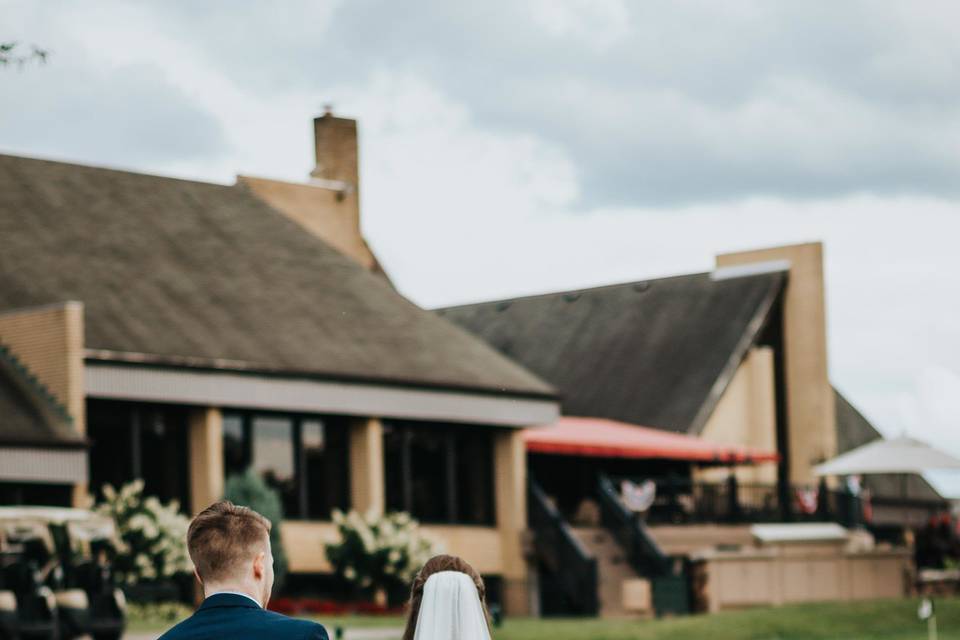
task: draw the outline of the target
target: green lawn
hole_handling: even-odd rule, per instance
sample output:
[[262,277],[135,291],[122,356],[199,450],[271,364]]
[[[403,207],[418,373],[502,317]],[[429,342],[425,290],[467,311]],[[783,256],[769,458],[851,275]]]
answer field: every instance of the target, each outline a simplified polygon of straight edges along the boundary
[[[916,619],[918,600],[905,600],[818,604],[762,609],[652,621],[609,621],[585,619],[508,619],[493,635],[495,640],[852,640],[921,640],[926,638],[926,625]],[[960,599],[937,600],[940,639],[960,640]],[[327,628],[332,638],[336,627],[402,627],[404,621],[400,618],[355,616],[319,619]],[[131,623],[132,630],[157,630],[155,623],[147,626]]]

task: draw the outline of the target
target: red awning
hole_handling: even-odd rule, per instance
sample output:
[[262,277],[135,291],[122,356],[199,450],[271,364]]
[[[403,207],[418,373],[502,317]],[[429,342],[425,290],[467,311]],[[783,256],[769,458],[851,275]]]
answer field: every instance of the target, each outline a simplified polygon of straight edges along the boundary
[[524,429],[524,438],[528,452],[595,457],[683,460],[693,462],[716,463],[747,463],[779,461],[779,455],[775,452],[744,446],[711,443],[700,438],[601,418],[568,417],[564,415],[554,425]]

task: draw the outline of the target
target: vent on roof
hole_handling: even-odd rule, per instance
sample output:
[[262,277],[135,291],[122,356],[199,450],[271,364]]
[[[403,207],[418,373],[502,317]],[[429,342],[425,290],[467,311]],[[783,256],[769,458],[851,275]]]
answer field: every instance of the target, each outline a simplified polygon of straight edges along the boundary
[[647,291],[651,288],[651,283],[647,281],[638,282],[633,285],[634,291],[642,293]]
[[503,302],[499,302],[496,306],[496,310],[499,312],[505,311],[506,310],[510,307],[511,303],[510,301],[501,301]]
[[574,302],[581,297],[581,293],[567,293],[563,295],[563,299],[567,302]]

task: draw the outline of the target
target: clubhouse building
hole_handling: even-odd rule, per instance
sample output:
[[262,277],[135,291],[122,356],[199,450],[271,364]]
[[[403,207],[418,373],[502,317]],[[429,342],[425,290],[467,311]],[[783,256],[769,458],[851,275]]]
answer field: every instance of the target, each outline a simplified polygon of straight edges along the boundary
[[[749,519],[790,520],[796,512],[796,488],[816,485],[811,466],[879,435],[828,381],[821,246],[813,244],[720,256],[714,272],[427,311],[397,293],[361,234],[356,122],[326,113],[314,121],[316,166],[308,182],[295,183],[244,176],[227,186],[0,154],[0,504],[80,505],[103,486],[143,478],[147,492],[194,512],[221,497],[225,476],[252,468],[279,492],[284,508],[283,538],[293,574],[328,574],[323,544],[333,535],[332,508],[408,512],[484,574],[508,613],[615,611],[631,578],[667,578],[640,570],[605,581],[617,587],[608,595],[589,562],[607,511],[623,507],[597,498],[597,477],[654,480],[660,497],[649,515],[650,557],[685,557],[706,546],[742,544]],[[874,486],[874,518],[896,524],[923,519],[944,502],[921,478],[910,478],[906,496],[896,480],[880,478]],[[558,574],[560,557],[593,569],[593,582],[580,580],[576,569]],[[738,514],[716,510],[718,490],[732,478],[742,489],[721,499]]]

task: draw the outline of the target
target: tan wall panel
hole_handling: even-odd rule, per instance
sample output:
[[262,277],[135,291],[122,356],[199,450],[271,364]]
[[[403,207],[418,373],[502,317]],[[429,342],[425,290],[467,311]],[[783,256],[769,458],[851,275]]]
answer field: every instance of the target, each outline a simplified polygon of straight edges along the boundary
[[[721,397],[700,435],[704,440],[720,444],[745,445],[776,452],[776,429],[774,383],[773,351],[768,347],[755,347],[750,350]],[[776,465],[772,463],[755,465],[742,465],[735,470],[739,481],[745,483],[776,484]],[[695,471],[696,476],[700,481],[721,482],[730,474],[728,468],[714,468]]]
[[847,553],[838,545],[833,545],[831,556],[819,552],[806,556],[801,552],[784,553],[788,547],[795,546],[802,550],[806,545],[784,545],[771,549],[753,549],[738,553],[716,552],[705,554],[707,581],[708,609],[713,612],[747,606],[768,606],[790,603],[902,597],[906,593],[904,576],[911,561],[906,550],[882,550],[863,553]]
[[78,302],[66,302],[61,304],[11,311],[0,314],[0,342],[9,347],[14,354],[58,400],[67,410],[73,419],[75,426],[80,433],[85,433],[85,398],[83,381],[84,371],[83,361],[84,345],[83,304]]
[[[424,534],[443,544],[446,552],[463,557],[481,573],[489,575],[501,575],[503,570],[500,532],[496,529],[487,527],[449,526],[428,526],[422,526]],[[325,555],[325,544],[339,539],[336,528],[332,522],[287,520],[282,523],[281,535],[291,571],[306,573],[325,573],[333,571]]]
[[325,550],[325,544],[336,541],[338,537],[336,527],[332,522],[287,520],[281,524],[281,537],[288,560],[289,570],[293,572],[306,573],[330,573],[332,569],[326,557]]
[[749,525],[653,525],[649,527],[649,532],[660,547],[669,555],[688,555],[709,548],[734,545],[748,546],[752,545],[754,539]]
[[356,190],[346,193],[315,185],[293,183],[238,175],[238,183],[272,207],[300,225],[309,232],[368,269],[372,269],[377,262],[361,234],[359,219],[359,204]]
[[828,362],[822,244],[810,243],[717,256],[717,266],[722,267],[778,260],[790,261],[789,277],[784,302],[785,374],[787,389],[787,407],[789,423],[791,483],[815,483],[812,466],[837,454],[834,396],[828,377]]
[[[24,364],[64,407],[72,418],[74,430],[81,434],[86,434],[85,412],[86,400],[84,381],[84,312],[82,303],[70,301],[41,307],[10,311],[0,314],[0,343],[6,345],[19,360]],[[86,483],[75,483],[73,489],[72,504],[80,508],[88,503]]]
[[465,558],[478,572],[487,575],[504,575],[502,538],[500,533],[496,528],[490,527],[428,525],[423,527],[424,532],[432,538],[442,542],[447,553]]

